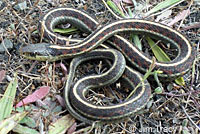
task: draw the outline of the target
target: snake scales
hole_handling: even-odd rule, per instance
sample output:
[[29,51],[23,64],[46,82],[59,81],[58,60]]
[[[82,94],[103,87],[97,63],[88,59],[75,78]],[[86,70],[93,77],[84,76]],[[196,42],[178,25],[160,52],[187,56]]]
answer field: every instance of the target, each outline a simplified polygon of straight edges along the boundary
[[[145,106],[149,99],[151,94],[151,89],[148,81],[142,81],[143,75],[127,66],[124,57],[134,66],[138,68],[141,72],[146,72],[152,63],[152,61],[146,54],[139,50],[131,43],[122,37],[117,35],[120,32],[128,31],[143,34],[152,35],[164,41],[166,41],[179,50],[176,58],[169,62],[155,62],[155,69],[164,72],[158,76],[166,78],[169,77],[177,77],[185,74],[190,68],[194,59],[193,49],[189,41],[179,32],[171,28],[161,24],[145,20],[127,19],[118,20],[106,25],[100,26],[98,22],[85,12],[71,8],[62,7],[58,8],[55,8],[49,11],[41,17],[39,28],[43,36],[51,41],[62,45],[57,45],[46,43],[31,44],[21,48],[20,52],[25,58],[43,61],[47,60],[50,61],[54,61],[62,59],[75,57],[70,64],[70,70],[66,84],[64,94],[68,111],[76,118],[87,123],[91,123],[96,120],[111,121],[117,120],[128,117]],[[100,87],[114,82],[122,75],[130,83],[136,85],[141,83],[141,86],[135,90],[134,94],[127,100],[119,104],[108,106],[100,106],[94,105],[87,101],[84,96],[90,88]],[[113,64],[107,72],[100,75],[94,75],[85,77],[81,79],[74,84],[72,84],[76,68],[83,62],[93,59],[99,59],[99,58],[112,60]],[[56,25],[67,22],[73,24],[74,26],[87,33],[91,33],[84,40],[75,39],[70,39],[53,32]],[[108,39],[116,50],[112,49],[94,49]],[[69,41],[71,45],[66,45]]]

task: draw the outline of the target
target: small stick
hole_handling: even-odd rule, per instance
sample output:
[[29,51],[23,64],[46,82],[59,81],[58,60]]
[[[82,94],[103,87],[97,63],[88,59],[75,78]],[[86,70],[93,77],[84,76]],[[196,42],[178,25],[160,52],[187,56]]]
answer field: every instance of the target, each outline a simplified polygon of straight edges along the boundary
[[186,110],[182,105],[181,107],[188,118],[193,125],[200,131],[199,125],[198,127],[190,117],[186,111]]

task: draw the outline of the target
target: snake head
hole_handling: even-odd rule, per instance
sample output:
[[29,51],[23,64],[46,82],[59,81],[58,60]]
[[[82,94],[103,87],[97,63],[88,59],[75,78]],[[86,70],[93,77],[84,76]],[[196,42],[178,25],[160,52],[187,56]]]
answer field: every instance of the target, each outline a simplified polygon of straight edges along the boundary
[[27,46],[22,46],[20,49],[20,54],[24,57],[28,59],[35,60],[45,61],[48,60],[53,61],[51,57],[53,57],[54,53],[53,49],[49,47],[53,44],[45,43],[39,43],[37,44],[31,44]]

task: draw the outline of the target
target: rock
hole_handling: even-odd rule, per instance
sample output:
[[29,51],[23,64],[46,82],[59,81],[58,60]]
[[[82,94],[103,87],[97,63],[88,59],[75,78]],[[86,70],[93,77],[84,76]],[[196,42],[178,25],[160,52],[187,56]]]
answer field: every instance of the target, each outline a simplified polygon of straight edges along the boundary
[[18,4],[14,6],[14,9],[19,10],[25,10],[27,7],[27,2],[25,1],[23,2]]
[[13,48],[13,44],[10,40],[6,39],[4,39],[0,45],[0,52],[4,52],[6,49],[5,48],[9,49]]
[[0,11],[4,9],[6,7],[6,3],[2,1],[0,1]]

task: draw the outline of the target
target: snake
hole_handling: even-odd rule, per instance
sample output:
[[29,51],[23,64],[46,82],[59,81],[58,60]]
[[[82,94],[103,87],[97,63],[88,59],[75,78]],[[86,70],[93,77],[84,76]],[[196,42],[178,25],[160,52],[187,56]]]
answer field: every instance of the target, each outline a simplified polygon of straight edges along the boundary
[[[95,121],[114,121],[129,117],[141,109],[144,108],[151,96],[151,90],[150,85],[146,79],[144,82],[142,73],[147,72],[149,67],[153,62],[147,54],[140,50],[127,40],[118,34],[122,32],[132,32],[138,34],[147,35],[171,44],[172,47],[177,49],[178,51],[176,58],[168,62],[162,62],[156,61],[154,64],[155,68],[153,69],[162,71],[158,77],[169,78],[179,77],[188,72],[192,65],[195,56],[195,52],[189,40],[184,35],[170,27],[156,22],[138,19],[131,19],[127,18],[114,21],[108,24],[102,25],[93,17],[84,11],[66,7],[57,7],[59,8],[54,8],[46,12],[41,18],[39,22],[39,30],[42,36],[49,40],[50,43],[44,43],[30,44],[21,48],[20,53],[27,59],[43,61],[55,61],[69,58],[73,58],[70,64],[70,69],[66,83],[64,92],[64,96],[66,103],[67,110],[77,119],[90,124]],[[115,82],[121,76],[133,85],[141,84],[141,86],[135,90],[134,94],[127,100],[120,103],[109,106],[100,106],[92,104],[85,99],[85,95],[88,91],[88,89],[100,87]],[[113,64],[107,72],[99,75],[95,75],[87,76],[79,80],[75,84],[73,81],[77,67],[82,63],[92,59],[108,59],[113,61]],[[53,30],[58,24],[69,23],[76,27],[82,31],[89,34],[85,39],[77,39],[64,36],[54,32]],[[111,44],[112,48],[106,49],[97,49],[104,41],[107,41]],[[137,71],[126,65],[124,68],[123,56],[131,65],[137,68],[140,72]],[[117,72],[115,67],[121,68]]]

